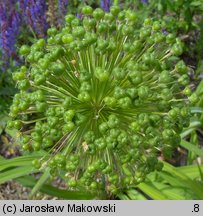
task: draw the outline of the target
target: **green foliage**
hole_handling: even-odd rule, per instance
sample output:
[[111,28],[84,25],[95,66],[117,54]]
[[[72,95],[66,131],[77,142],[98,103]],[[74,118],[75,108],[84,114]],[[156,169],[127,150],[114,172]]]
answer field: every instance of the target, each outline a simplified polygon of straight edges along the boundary
[[[90,200],[97,199],[97,194],[94,194],[87,191],[70,191],[59,189],[56,187],[54,187],[49,184],[46,184],[42,186],[44,187],[39,188],[41,189],[38,191],[48,195],[59,198],[59,199],[74,200]],[[22,184],[22,185],[26,187],[33,188],[36,184],[37,182],[35,178],[30,176],[23,176],[25,177],[18,178],[17,181],[18,182]],[[100,199],[102,199],[101,195],[99,198]]]
[[[9,106],[11,105],[12,101],[12,97],[16,92],[15,84],[14,83],[12,79],[12,70],[15,68],[13,67],[12,67],[5,72],[2,72],[0,69],[0,113],[3,114],[3,113],[6,114],[9,112]],[[0,66],[1,68],[1,64]]]
[[15,179],[19,177],[28,175],[32,173],[38,172],[38,170],[34,169],[32,165],[32,161],[34,157],[36,159],[41,154],[36,154],[33,156],[24,156],[8,160],[3,158],[0,158],[0,184],[1,184],[10,180]]
[[203,170],[203,166],[195,166],[197,165],[185,166],[176,168],[165,162],[164,165],[163,171],[149,174],[145,182],[141,183],[133,190],[129,190],[124,193],[126,194],[120,194],[117,196],[121,199],[132,200],[142,199],[143,200],[147,199],[162,200],[203,200],[203,194],[202,190],[203,186],[203,182],[200,178],[200,170]]
[[[34,169],[32,165],[32,163],[33,159],[40,158],[42,154],[43,153],[38,153],[36,154],[32,154],[28,156],[21,156],[17,158],[7,160],[9,159],[0,158],[0,184],[4,183],[11,180],[15,180],[22,184],[23,186],[32,188],[36,188],[39,184],[34,177],[28,175],[39,172],[37,171],[39,170]],[[56,197],[66,199],[86,199],[84,200],[96,198],[97,195],[86,191],[79,191],[77,192],[62,190],[52,186],[50,184],[46,184],[41,188],[37,187],[37,192],[40,191],[43,193]]]

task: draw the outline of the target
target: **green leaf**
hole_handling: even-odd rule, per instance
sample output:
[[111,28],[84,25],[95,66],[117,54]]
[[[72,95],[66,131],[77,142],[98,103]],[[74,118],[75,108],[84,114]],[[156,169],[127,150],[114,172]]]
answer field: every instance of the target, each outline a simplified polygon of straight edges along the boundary
[[172,176],[171,174],[164,171],[163,171],[158,174],[163,178],[164,181],[160,182],[153,182],[154,186],[159,189],[162,193],[168,197],[168,199],[173,200],[181,200],[197,198],[191,191],[191,190],[184,186],[182,180],[182,179],[175,177],[177,176]]
[[176,187],[172,186],[174,187],[168,187],[162,190],[163,193],[168,196],[170,200],[192,200],[194,199],[194,195],[189,189],[182,187]]
[[6,125],[8,119],[9,119],[7,115],[5,115],[1,114],[0,117],[0,135],[2,133]]
[[29,156],[22,156],[11,159],[0,158],[0,171],[1,171],[8,168],[20,166],[31,166],[33,160],[39,158],[43,157],[41,153],[37,154],[35,153],[36,154],[32,154]]
[[203,109],[200,107],[191,107],[191,113],[203,113]]
[[170,185],[175,186],[182,186],[183,184],[182,179],[180,178],[174,178],[174,176],[173,176],[169,173],[165,171],[161,171],[163,172],[159,172],[161,173],[159,174],[163,179],[167,181],[167,183],[170,183]]
[[[97,198],[97,194],[88,192],[86,191],[70,191],[59,189],[50,185],[45,184],[41,189],[40,187],[40,192],[47,194],[51,196],[60,198],[70,200],[88,200],[95,199]],[[23,186],[32,188],[34,187],[37,181],[31,176],[27,176],[22,178],[22,177],[17,179],[17,181],[23,185]]]
[[0,173],[0,184],[4,183],[13,179],[23,176],[29,175],[29,174],[37,172],[37,171],[32,168],[34,167],[28,166],[26,167],[20,167],[11,169],[7,171],[3,172]]
[[186,175],[178,170],[176,170],[176,168],[169,164],[165,162],[164,163],[164,170],[168,172],[173,176],[178,179],[180,180],[178,181],[182,181],[182,186],[187,188],[191,190],[198,198],[199,199],[203,199],[203,184],[200,183],[196,181],[191,179]]
[[8,129],[8,127],[6,127],[5,130],[6,134],[10,135],[13,139],[14,137],[15,142],[16,140],[19,141],[20,141],[18,134],[20,132],[16,129]]
[[[179,171],[180,171],[192,179],[194,179],[198,177],[199,177],[199,169],[197,165],[192,165],[188,166],[184,166],[175,168]],[[203,170],[203,165],[199,165],[200,169]]]
[[190,4],[191,7],[195,7],[195,9],[202,10],[203,10],[203,2],[201,1],[192,1]]
[[[203,185],[197,181],[195,179],[200,176],[199,172],[198,167],[197,165],[186,166],[182,167],[174,167],[166,162],[164,162],[165,165],[163,171],[159,172],[154,172],[148,175],[147,179],[149,180],[143,183],[145,183],[145,191],[142,190],[145,194],[154,199],[157,199],[157,196],[158,192],[169,199],[174,200],[183,200],[202,199],[203,194],[202,191]],[[156,194],[150,195],[152,187]],[[147,187],[146,188],[146,183],[150,189],[149,191]],[[200,166],[202,169],[203,165]],[[139,188],[142,189],[144,188]]]
[[45,183],[49,178],[50,176],[50,168],[46,168],[44,172],[35,185],[32,190],[30,194],[30,198],[32,198],[40,189]]
[[141,190],[147,195],[153,199],[156,200],[165,200],[169,199],[168,197],[155,187],[152,183],[148,182],[147,183],[143,182],[144,183],[140,183],[137,187]]
[[146,200],[146,197],[142,194],[136,190],[134,189],[130,189],[132,190],[129,190],[126,192],[128,196],[130,199],[131,200]]
[[[203,61],[201,58],[198,62],[196,71],[195,72],[195,73],[197,77],[202,73],[203,69]],[[195,91],[198,95],[199,94],[203,93],[203,80],[201,80],[201,81],[197,87]],[[200,38],[198,39],[202,39],[202,32],[203,34],[202,29],[203,31],[202,27],[202,25],[200,29]],[[199,24],[200,24],[200,26],[202,23],[202,19]],[[200,40],[199,42],[201,44],[202,44]]]
[[121,200],[129,200],[129,198],[126,194],[122,193],[118,194],[117,197]]
[[[163,193],[170,197],[170,199],[182,199],[180,200],[187,199],[198,199],[198,198],[197,194],[192,191],[189,185],[191,180],[189,179],[186,181],[182,178],[173,174],[172,176],[171,173],[163,172],[160,173],[160,174],[167,183],[168,184],[170,184],[170,188],[169,186],[168,189],[165,189],[161,190]],[[197,183],[195,182],[197,181],[193,180],[194,185]],[[174,195],[173,192],[173,191],[176,191]],[[171,196],[172,195],[174,196]]]
[[201,168],[201,166],[197,160],[197,164],[199,172],[201,179],[202,183],[203,181],[203,172]]
[[189,128],[186,129],[180,134],[181,138],[184,138],[190,134],[194,131],[203,124],[199,121],[192,121],[190,124]]
[[186,149],[193,152],[197,155],[201,157],[203,157],[203,150],[196,146],[182,139],[180,145]]

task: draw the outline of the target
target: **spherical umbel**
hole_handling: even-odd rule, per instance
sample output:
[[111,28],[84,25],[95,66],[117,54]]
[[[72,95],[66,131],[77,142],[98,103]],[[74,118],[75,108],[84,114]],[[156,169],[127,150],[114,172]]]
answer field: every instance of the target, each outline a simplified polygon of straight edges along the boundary
[[136,23],[136,15],[131,11],[121,11],[116,7],[111,8],[110,13],[106,13],[100,9],[93,10],[88,6],[82,10],[84,14],[83,21],[71,15],[66,15],[66,26],[60,31],[49,29],[47,43],[42,38],[30,47],[23,46],[20,51],[21,55],[25,57],[26,66],[21,67],[13,76],[20,91],[16,94],[11,107],[10,114],[15,120],[8,125],[20,130],[22,135],[22,149],[29,152],[42,150],[46,154],[38,161],[32,162],[36,168],[42,170],[50,166],[52,176],[64,175],[70,188],[80,188],[84,187],[93,190],[104,189],[109,192],[115,193],[135,185],[143,181],[148,173],[161,169],[162,163],[157,160],[157,154],[163,154],[166,158],[180,141],[179,134],[183,127],[187,126],[189,122],[188,95],[194,102],[195,96],[190,94],[188,83],[187,68],[183,61],[174,62],[174,55],[180,55],[182,51],[182,43],[170,34],[166,35],[162,32],[162,24],[156,21],[146,20],[143,27],[138,29]]

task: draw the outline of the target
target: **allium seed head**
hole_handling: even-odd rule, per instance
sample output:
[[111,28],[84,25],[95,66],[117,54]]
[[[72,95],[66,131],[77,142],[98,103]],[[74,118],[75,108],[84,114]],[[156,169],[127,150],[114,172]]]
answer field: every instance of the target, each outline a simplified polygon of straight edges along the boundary
[[[110,9],[110,13],[106,13],[100,9],[93,10],[89,7],[83,10],[85,17],[81,20],[71,15],[66,15],[66,26],[59,32],[55,29],[49,30],[49,36],[47,44],[42,38],[30,47],[22,47],[20,51],[25,58],[27,65],[22,67],[13,75],[21,92],[15,95],[10,114],[15,120],[12,126],[22,131],[23,149],[29,152],[43,150],[45,154],[40,161],[34,162],[36,167],[43,169],[50,168],[50,174],[55,176],[57,172],[67,178],[69,188],[84,187],[93,190],[105,190],[114,193],[142,182],[148,173],[161,169],[162,165],[157,159],[157,155],[162,154],[167,157],[180,140],[179,132],[189,123],[189,102],[187,98],[189,90],[184,87],[188,84],[187,68],[183,61],[177,63],[174,57],[182,53],[182,44],[178,39],[172,38],[168,41],[169,35],[164,34],[160,23],[148,19],[144,22],[144,26],[138,30],[136,26],[136,17],[132,11],[124,12],[114,6]],[[194,102],[195,96],[191,97]]]

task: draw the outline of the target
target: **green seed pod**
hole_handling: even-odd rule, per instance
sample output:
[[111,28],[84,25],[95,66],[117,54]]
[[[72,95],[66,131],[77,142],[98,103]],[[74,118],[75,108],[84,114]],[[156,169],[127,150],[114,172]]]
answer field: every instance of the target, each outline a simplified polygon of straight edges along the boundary
[[30,53],[30,47],[26,45],[23,45],[20,49],[19,53],[21,54],[19,55],[26,56]]
[[107,81],[109,77],[109,75],[107,71],[102,69],[103,68],[96,68],[95,73],[96,78],[103,82],[103,81]]
[[53,36],[57,34],[57,29],[53,27],[54,28],[49,28],[47,32],[47,33],[49,36]]
[[66,34],[62,36],[62,42],[65,44],[69,44],[74,41],[74,37],[70,34]]
[[91,15],[93,11],[92,7],[88,6],[86,6],[82,8],[82,13],[86,15]]
[[105,13],[102,9],[98,8],[93,11],[93,16],[96,20],[100,20],[104,17]]
[[184,62],[182,60],[180,61],[176,64],[175,69],[176,69],[178,73],[183,74],[185,74],[188,70]]
[[22,57],[26,57],[25,65],[12,75],[20,92],[15,95],[10,111],[10,116],[14,119],[6,125],[10,128],[16,128],[22,134],[21,145],[22,150],[27,152],[37,151],[44,155],[33,162],[33,166],[43,172],[48,165],[50,169],[50,176],[64,179],[72,191],[77,190],[104,191],[108,194],[114,194],[122,192],[144,181],[147,175],[155,170],[161,170],[163,165],[156,159],[160,153],[168,158],[180,141],[180,134],[183,128],[188,126],[190,117],[190,103],[196,103],[199,98],[195,93],[191,93],[189,86],[188,68],[183,61],[179,60],[175,66],[174,61],[178,59],[173,55],[180,56],[183,50],[182,42],[172,34],[164,35],[161,29],[165,29],[162,22],[146,19],[140,29],[137,22],[137,14],[130,10],[122,11],[118,6],[114,6],[110,9],[110,13],[106,13],[101,9],[94,10],[88,6],[82,9],[83,18],[79,19],[69,13],[65,18],[66,26],[59,30],[52,28],[48,30],[47,44],[43,38],[30,47],[23,46],[20,51]]

